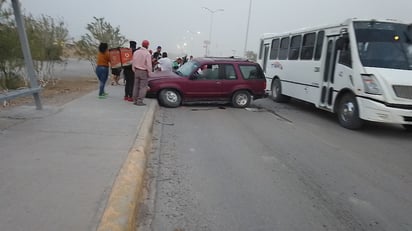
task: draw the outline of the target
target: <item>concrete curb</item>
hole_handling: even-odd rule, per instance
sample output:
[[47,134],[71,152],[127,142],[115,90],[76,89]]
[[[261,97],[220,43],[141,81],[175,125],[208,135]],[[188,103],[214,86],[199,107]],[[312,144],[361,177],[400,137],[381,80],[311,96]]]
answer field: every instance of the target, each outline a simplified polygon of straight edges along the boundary
[[138,205],[142,192],[147,156],[151,148],[152,133],[155,113],[158,108],[157,100],[151,100],[143,119],[139,125],[138,135],[134,144],[130,150],[128,156],[121,169],[115,181],[104,212],[99,225],[96,231],[130,231],[136,229],[136,221],[138,209]]

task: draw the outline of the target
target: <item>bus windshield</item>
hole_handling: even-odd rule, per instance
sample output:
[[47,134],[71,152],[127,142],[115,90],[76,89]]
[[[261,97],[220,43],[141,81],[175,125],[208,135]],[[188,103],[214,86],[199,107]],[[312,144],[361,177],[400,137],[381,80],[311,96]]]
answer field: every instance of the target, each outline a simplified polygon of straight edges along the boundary
[[372,21],[366,21],[364,22],[354,22],[354,26],[357,42],[357,46],[361,62],[364,66],[371,67],[388,68],[395,69],[412,70],[412,30],[410,26],[404,24]]

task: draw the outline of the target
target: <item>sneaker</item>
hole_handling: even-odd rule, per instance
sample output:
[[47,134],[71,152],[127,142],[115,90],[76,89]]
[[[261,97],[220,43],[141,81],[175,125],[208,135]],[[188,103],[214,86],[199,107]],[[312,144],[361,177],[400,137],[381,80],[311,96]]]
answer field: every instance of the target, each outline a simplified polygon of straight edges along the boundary
[[142,102],[135,102],[134,105],[139,106],[145,106],[146,104]]
[[99,95],[98,98],[101,99],[106,99],[106,96],[104,95]]
[[125,96],[124,99],[125,101],[129,101],[129,97]]
[[104,92],[103,95],[105,96],[110,95],[108,93]]
[[127,101],[132,102],[134,101],[132,97],[128,97]]

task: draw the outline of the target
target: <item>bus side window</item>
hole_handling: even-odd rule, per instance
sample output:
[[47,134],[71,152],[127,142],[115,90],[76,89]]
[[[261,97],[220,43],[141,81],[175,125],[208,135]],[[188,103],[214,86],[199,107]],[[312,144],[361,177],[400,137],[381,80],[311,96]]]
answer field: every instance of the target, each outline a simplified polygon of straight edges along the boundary
[[281,39],[281,41],[280,46],[278,59],[281,60],[286,60],[288,56],[289,41],[289,37],[285,37]]
[[303,36],[302,50],[300,58],[302,59],[300,60],[310,60],[313,58],[315,42],[316,40],[316,33],[308,33]]
[[273,60],[278,58],[279,44],[279,39],[273,39],[272,41],[270,55],[270,59]]
[[325,33],[324,31],[319,31],[317,37],[316,47],[315,54],[315,60],[319,60],[321,58],[323,42]]
[[259,55],[259,59],[262,59],[263,55],[263,52],[264,42],[262,38],[260,45]]
[[298,59],[300,54],[301,42],[302,36],[300,35],[296,35],[297,36],[293,36],[291,39],[289,51],[289,60],[296,60]]
[[340,50],[339,63],[346,66],[351,67],[352,67],[351,52],[349,44],[350,44],[349,39],[348,37],[344,38],[340,38],[339,40],[343,39],[342,40],[342,42],[339,48]]

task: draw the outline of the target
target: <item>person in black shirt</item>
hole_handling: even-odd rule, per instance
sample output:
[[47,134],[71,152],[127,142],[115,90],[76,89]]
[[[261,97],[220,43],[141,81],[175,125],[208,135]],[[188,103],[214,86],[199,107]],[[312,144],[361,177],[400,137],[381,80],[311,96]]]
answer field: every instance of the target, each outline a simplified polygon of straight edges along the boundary
[[160,46],[158,46],[157,49],[153,54],[152,58],[156,60],[160,59],[162,57],[162,53],[161,51],[162,47]]
[[162,58],[162,53],[161,51],[162,47],[160,46],[158,46],[156,51],[153,53],[152,58],[152,63],[153,71],[157,69],[158,60],[161,58]]
[[[127,66],[124,66],[123,69],[125,84],[125,93],[124,100],[126,100],[132,102],[133,100],[133,96],[134,78],[134,73],[131,65]],[[130,41],[129,43],[133,53],[137,50],[136,45],[137,45],[136,41]]]

